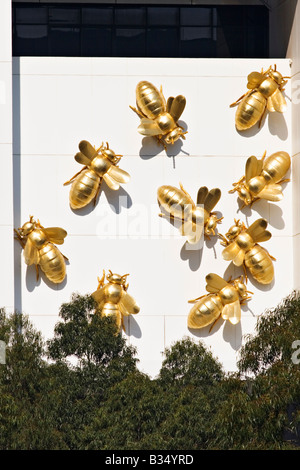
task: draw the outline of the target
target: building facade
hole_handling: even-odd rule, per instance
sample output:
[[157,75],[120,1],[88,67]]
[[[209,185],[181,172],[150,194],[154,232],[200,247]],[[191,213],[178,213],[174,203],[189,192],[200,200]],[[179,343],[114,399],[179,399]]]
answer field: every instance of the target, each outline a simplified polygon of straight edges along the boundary
[[[179,39],[173,49],[173,57],[147,56],[137,56],[131,43],[131,57],[115,45],[119,30],[138,29],[136,25],[118,24],[116,10],[122,2],[105,2],[105,7],[114,6],[114,19],[110,26],[110,55],[100,56],[90,47],[90,55],[82,53],[83,37],[99,29],[83,22],[84,1],[80,3],[80,23],[71,25],[80,35],[80,55],[51,54],[51,46],[64,41],[57,30],[71,27],[54,23],[48,9],[42,25],[47,27],[47,50],[17,55],[20,45],[16,44],[16,26],[33,26],[23,13],[17,16],[9,0],[1,4],[1,36],[0,126],[2,211],[1,240],[4,248],[1,268],[2,306],[26,313],[46,338],[51,337],[61,303],[69,301],[74,291],[83,294],[94,292],[103,270],[128,274],[129,292],[135,297],[141,308],[139,315],[129,317],[125,324],[127,341],[136,346],[141,370],[153,376],[158,373],[165,348],[184,336],[203,341],[228,370],[234,370],[244,336],[254,332],[257,319],[266,309],[274,307],[300,283],[297,262],[299,258],[299,201],[298,76],[298,43],[299,11],[294,2],[263,2],[269,13],[268,51],[260,57],[237,57],[224,56],[194,57],[198,48],[186,56],[181,53],[185,50]],[[273,237],[263,245],[275,259],[275,279],[270,286],[261,286],[249,276],[248,289],[253,292],[252,298],[242,309],[242,321],[236,326],[220,321],[210,333],[208,328],[197,331],[187,329],[187,318],[191,305],[187,301],[205,294],[205,277],[210,271],[226,277],[244,274],[222,258],[222,247],[217,237],[206,240],[202,246],[192,249],[168,221],[158,217],[157,188],[164,184],[178,186],[180,181],[194,199],[200,186],[219,187],[223,193],[216,209],[223,219],[217,230],[224,235],[237,218],[249,225],[260,216],[266,218]],[[83,138],[98,146],[107,141],[116,152],[123,155],[119,165],[131,175],[131,180],[116,193],[104,184],[97,205],[77,212],[69,208],[69,187],[62,184],[81,169],[74,157]],[[135,87],[140,80],[148,80],[158,87],[162,84],[165,97],[184,94],[188,103],[180,121],[187,131],[186,138],[169,147],[167,152],[152,139],[141,136],[137,131],[139,119],[128,106],[135,106]],[[251,71],[265,69],[275,63],[283,75],[291,77],[285,91],[288,107],[284,115],[268,115],[262,127],[243,134],[236,131],[234,124],[235,109],[228,106],[246,91],[246,77]],[[61,226],[69,232],[61,251],[69,258],[66,281],[54,287],[42,275],[37,283],[34,268],[25,266],[20,247],[13,239],[13,230],[29,219],[32,214],[45,226]],[[228,192],[243,173],[248,155],[261,156],[266,149],[268,155],[281,149],[292,155],[292,167],[287,176],[292,180],[283,186],[284,199],[276,205],[261,200],[251,208],[242,209],[235,195]],[[144,55],[153,29],[161,27],[155,23],[155,2],[138,2],[149,9],[142,34]],[[185,23],[181,24],[182,10],[175,26],[162,25],[161,29],[177,29],[176,38],[182,38],[183,28],[197,28],[185,12]],[[188,8],[204,2],[165,2],[164,7]],[[282,41],[274,37],[274,24],[284,17],[288,20],[280,26]],[[205,2],[206,5],[247,3],[261,6],[262,2]],[[101,2],[89,1],[86,13]],[[208,28],[218,27],[210,14]],[[49,2],[40,2],[35,3],[49,6]],[[20,35],[27,29],[19,28]]]

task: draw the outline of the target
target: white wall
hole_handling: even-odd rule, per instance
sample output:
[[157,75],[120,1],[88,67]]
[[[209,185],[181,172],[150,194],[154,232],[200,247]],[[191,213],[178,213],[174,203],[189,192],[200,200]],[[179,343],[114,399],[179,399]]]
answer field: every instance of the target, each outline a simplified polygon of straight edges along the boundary
[[291,32],[288,50],[287,52],[288,56],[292,58],[292,64],[291,71],[292,77],[291,81],[292,93],[292,126],[291,130],[292,138],[293,168],[293,191],[294,209],[293,214],[294,224],[293,228],[294,254],[296,260],[294,267],[295,288],[300,289],[300,277],[299,264],[298,262],[300,254],[300,210],[299,206],[300,194],[300,7],[298,3],[294,17],[293,26]]
[[0,281],[1,303],[9,310],[13,310],[14,300],[13,261],[14,254],[13,235],[13,197],[12,142],[12,70],[11,47],[11,0],[3,0],[0,4],[0,202],[1,211],[0,224],[1,256],[0,271]]
[[[244,172],[245,163],[249,155],[261,156],[266,149],[268,155],[283,149],[292,155],[290,84],[286,87],[288,110],[284,115],[268,115],[260,131],[255,128],[243,134],[236,132],[234,122],[235,109],[228,105],[246,92],[246,77],[251,71],[266,68],[275,63],[283,75],[290,75],[289,60],[144,59],[34,58],[15,58],[13,63],[14,117],[15,178],[21,186],[15,188],[15,219],[21,226],[31,213],[45,226],[60,225],[69,232],[61,251],[69,258],[66,281],[59,287],[51,285],[43,277],[36,284],[34,268],[26,268],[19,249],[15,275],[16,307],[26,313],[46,337],[51,337],[61,303],[69,301],[73,292],[91,293],[97,288],[97,278],[105,268],[121,274],[129,273],[129,291],[140,304],[141,312],[127,321],[127,340],[137,347],[141,370],[153,376],[159,372],[164,349],[185,336],[203,340],[229,371],[235,369],[243,334],[253,333],[257,317],[267,308],[273,307],[294,288],[293,259],[293,183],[285,184],[283,200],[278,205],[262,201],[251,208],[240,211],[236,195],[227,193]],[[263,287],[250,278],[248,288],[255,294],[243,311],[241,323],[235,327],[220,321],[210,334],[207,328],[197,333],[187,330],[187,318],[191,305],[187,301],[205,293],[205,277],[210,271],[222,275],[240,275],[242,270],[235,269],[221,258],[222,247],[216,237],[205,244],[202,250],[186,250],[185,242],[166,220],[159,218],[156,197],[157,188],[164,183],[178,186],[179,180],[195,199],[199,186],[220,187],[223,195],[216,208],[224,218],[218,230],[224,234],[238,217],[248,224],[260,217],[267,218],[273,237],[264,245],[277,260],[275,264],[275,281],[271,286]],[[81,139],[87,139],[96,147],[106,140],[116,152],[124,155],[119,166],[131,174],[131,181],[116,194],[103,183],[101,198],[93,211],[91,206],[77,213],[69,209],[69,188],[62,184],[81,168],[74,159]],[[154,141],[144,138],[136,131],[140,120],[128,107],[135,104],[135,88],[138,82],[145,79],[159,87],[162,83],[165,96],[184,94],[188,102],[181,119],[188,129],[186,141],[178,142],[165,153]]]

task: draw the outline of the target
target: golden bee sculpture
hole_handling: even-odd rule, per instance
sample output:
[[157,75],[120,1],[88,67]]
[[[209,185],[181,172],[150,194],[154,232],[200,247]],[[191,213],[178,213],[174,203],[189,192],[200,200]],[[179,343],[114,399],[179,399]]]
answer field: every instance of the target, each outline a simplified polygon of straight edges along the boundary
[[268,224],[265,219],[261,218],[253,222],[248,229],[244,223],[239,220],[235,220],[235,224],[231,227],[225,236],[218,234],[222,241],[221,244],[226,247],[222,252],[223,260],[232,261],[235,266],[244,266],[246,280],[247,278],[246,269],[247,267],[255,280],[262,284],[267,284],[271,283],[274,277],[274,270],[273,261],[275,258],[271,256],[265,248],[261,247],[259,243],[269,240],[272,236],[270,232],[266,230]]
[[230,190],[229,193],[233,193],[237,191],[239,197],[244,203],[244,205],[251,205],[260,199],[265,199],[269,201],[280,201],[283,197],[281,184],[290,180],[288,179],[283,179],[290,167],[291,161],[289,154],[283,151],[279,151],[266,158],[266,151],[260,160],[254,156],[250,156],[247,160],[245,167],[245,175],[237,183],[233,183],[234,189]]
[[23,249],[24,258],[27,265],[35,265],[36,269],[36,278],[39,279],[39,266],[47,278],[52,282],[56,284],[60,283],[64,280],[66,273],[65,259],[67,259],[54,244],[58,244],[60,245],[64,243],[64,239],[67,235],[67,232],[63,229],[59,227],[54,227],[44,228],[39,221],[35,221],[32,215],[29,220],[20,228],[15,230],[16,238],[20,243]]
[[109,270],[106,278],[107,282],[105,285],[105,271],[103,271],[103,275],[101,279],[98,278],[98,289],[91,295],[97,303],[100,314],[107,317],[114,317],[119,330],[122,327],[125,332],[123,317],[139,313],[140,308],[133,297],[127,293],[128,288],[128,284],[126,284],[126,279],[129,274],[122,275],[114,274]]
[[142,135],[155,137],[166,149],[166,144],[174,144],[181,136],[184,140],[186,132],[184,132],[182,127],[177,122],[182,114],[186,104],[186,99],[182,94],[175,97],[169,97],[167,103],[162,91],[162,87],[158,90],[154,85],[147,81],[140,81],[136,88],[136,102],[137,108],[130,106],[133,111],[137,113],[141,120],[138,130]]
[[130,175],[125,171],[119,168],[117,165],[121,159],[122,155],[118,155],[110,148],[107,142],[106,147],[103,143],[97,151],[88,141],[84,140],[79,143],[79,151],[75,156],[75,160],[85,166],[68,181],[63,184],[66,185],[72,182],[69,197],[70,207],[73,209],[79,209],[85,207],[93,200],[95,206],[100,190],[103,178],[111,190],[118,190],[121,183],[128,183],[130,179]]
[[241,306],[250,298],[247,294],[254,294],[247,290],[242,276],[235,279],[226,281],[217,274],[211,273],[206,276],[206,290],[210,292],[188,302],[195,304],[190,311],[187,322],[189,328],[196,329],[201,329],[211,324],[209,331],[211,331],[216,322],[222,317],[224,320],[228,320],[231,324],[235,325],[239,323],[241,318]]
[[283,77],[281,73],[276,70],[276,65],[270,67],[265,71],[258,72],[256,70],[248,75],[248,80],[247,87],[249,90],[236,101],[229,106],[231,107],[239,103],[235,117],[235,123],[237,131],[243,131],[252,127],[258,122],[260,127],[263,117],[266,111],[283,113],[286,109],[286,101],[282,93],[289,77]]
[[211,235],[215,235],[215,230],[217,225],[224,217],[218,218],[216,212],[212,212],[213,208],[215,207],[221,196],[221,190],[218,188],[211,189],[210,192],[207,187],[201,187],[198,192],[197,197],[197,206],[180,182],[180,189],[172,186],[166,185],[159,187],[157,193],[158,202],[163,209],[167,212],[168,216],[164,214],[158,214],[162,217],[169,217],[173,220],[179,220],[181,224],[179,228],[181,235],[185,236],[189,244],[197,244],[203,233],[209,240]]

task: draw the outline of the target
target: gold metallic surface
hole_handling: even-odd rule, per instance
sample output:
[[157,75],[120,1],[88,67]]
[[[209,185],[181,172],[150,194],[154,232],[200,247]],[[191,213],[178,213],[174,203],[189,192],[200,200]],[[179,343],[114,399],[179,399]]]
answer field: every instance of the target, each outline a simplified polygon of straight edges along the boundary
[[166,144],[172,144],[181,137],[184,139],[187,132],[183,132],[183,128],[177,122],[184,110],[187,101],[183,95],[179,95],[175,97],[169,97],[167,103],[162,91],[162,87],[158,90],[154,85],[147,81],[140,81],[136,88],[136,102],[137,108],[130,106],[133,111],[137,113],[141,120],[138,130],[142,135],[155,137],[166,149]]
[[290,180],[283,178],[289,169],[291,164],[291,160],[289,154],[283,151],[279,151],[266,158],[266,151],[259,161],[255,156],[248,157],[245,168],[245,175],[237,183],[233,183],[234,189],[230,190],[229,193],[233,193],[237,190],[239,198],[244,202],[244,205],[251,205],[260,199],[264,199],[275,202],[276,201],[280,201],[283,197],[281,184]]
[[92,295],[98,305],[98,310],[101,316],[114,316],[118,329],[122,327],[125,332],[123,317],[139,313],[140,309],[134,298],[127,293],[128,287],[129,286],[126,282],[127,274],[123,275],[113,274],[110,269],[106,277],[107,283],[105,283],[105,271],[103,271],[103,275],[101,279],[98,278],[98,286],[96,291]]
[[200,239],[204,230],[204,234],[209,240],[211,235],[215,235],[216,223],[220,223],[223,217],[218,218],[216,212],[212,212],[213,208],[215,207],[221,196],[221,190],[217,188],[212,189],[209,191],[207,187],[201,187],[198,192],[197,197],[197,206],[190,196],[180,183],[180,189],[172,186],[165,185],[158,188],[157,195],[159,205],[165,210],[168,215],[161,213],[160,217],[168,217],[172,220],[177,220],[181,223],[179,229],[181,234],[186,237],[189,244],[196,244]]
[[187,322],[189,328],[196,329],[203,328],[211,324],[210,331],[218,320],[221,317],[234,325],[240,322],[241,314],[241,307],[250,297],[247,295],[252,292],[247,291],[246,287],[243,281],[243,276],[227,282],[221,277],[213,273],[211,273],[206,276],[206,289],[209,293],[195,299],[188,301],[195,304],[190,311]]
[[282,93],[284,91],[284,87],[289,77],[283,77],[276,69],[276,64],[274,67],[270,66],[264,73],[263,68],[261,72],[253,72],[248,75],[248,79],[247,88],[250,90],[229,106],[232,107],[239,103],[235,117],[235,123],[237,131],[243,131],[252,127],[259,121],[259,128],[266,111],[283,113],[286,109],[286,101]]
[[247,280],[246,268],[248,268],[254,279],[263,284],[270,284],[274,277],[274,268],[272,260],[276,260],[268,252],[267,250],[260,246],[259,242],[267,241],[272,237],[271,233],[266,230],[267,222],[265,219],[261,218],[253,222],[248,229],[244,223],[239,220],[235,220],[235,224],[231,227],[225,236],[218,234],[222,241],[221,243],[225,248],[222,253],[224,260],[231,261],[237,266],[243,266],[245,271],[245,276]]
[[102,180],[113,190],[118,190],[121,183],[127,183],[130,179],[130,175],[126,172],[118,167],[117,165],[121,159],[122,155],[117,155],[114,151],[109,148],[108,142],[105,147],[103,143],[97,151],[88,141],[83,140],[79,144],[79,151],[75,156],[75,160],[85,166],[68,181],[63,184],[66,185],[72,182],[69,197],[70,207],[73,209],[79,209],[88,205],[93,200],[95,205],[100,191]]
[[35,221],[31,215],[30,220],[24,224],[21,228],[15,230],[16,238],[20,243],[24,251],[24,256],[25,262],[28,266],[34,264],[36,267],[37,281],[39,277],[38,265],[49,280],[56,284],[60,283],[64,280],[66,273],[65,259],[67,259],[54,244],[63,244],[67,233],[65,230],[59,227],[54,227],[44,228],[39,221]]

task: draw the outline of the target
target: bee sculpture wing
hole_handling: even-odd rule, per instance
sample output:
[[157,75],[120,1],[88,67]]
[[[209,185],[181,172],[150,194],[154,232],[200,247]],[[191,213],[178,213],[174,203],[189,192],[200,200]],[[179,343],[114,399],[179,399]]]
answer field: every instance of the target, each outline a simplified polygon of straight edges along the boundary
[[268,184],[259,194],[260,198],[275,202],[279,201],[283,199],[282,187],[278,184]]
[[191,244],[197,244],[201,238],[202,237],[203,229],[203,220],[205,219],[200,220],[200,217],[198,220],[199,224],[197,225],[195,230],[195,225],[191,220],[187,220],[183,222],[181,226],[179,228],[181,235],[187,237],[188,242]]
[[237,266],[241,266],[243,264],[244,260],[245,254],[244,250],[241,249],[235,241],[233,241],[222,251],[222,255],[224,260],[231,261]]
[[[211,212],[219,200],[221,196],[221,190],[218,188],[212,188],[207,194],[204,200],[204,209],[209,213]],[[199,191],[198,194],[199,196]]]
[[87,141],[86,140],[82,140],[79,144],[79,148],[80,152],[86,156],[90,161],[94,158],[97,153],[96,149]]
[[[197,244],[202,236],[204,225],[204,216],[203,212],[201,208],[196,208],[194,202],[189,194],[185,190],[185,197],[188,199],[191,210],[190,211],[186,211],[185,215],[185,219],[179,229],[182,236],[186,236],[190,244]],[[196,222],[198,223],[193,222],[193,216],[196,217]],[[203,187],[205,192],[208,188]],[[200,189],[197,193],[199,194]],[[194,209],[194,215],[193,211]]]
[[206,197],[208,193],[208,188],[204,186],[205,187],[200,187],[197,194],[197,205],[204,204]]
[[266,219],[260,218],[253,222],[247,230],[247,233],[252,237],[253,241],[258,243],[261,242],[269,240],[272,236],[270,232],[266,230],[268,223]]
[[24,256],[25,262],[27,265],[38,264],[40,259],[38,250],[36,248],[29,238],[27,239],[24,250]]
[[140,125],[138,127],[138,132],[143,135],[150,136],[155,136],[161,134],[161,130],[157,123],[154,121],[150,119],[146,118],[142,118],[141,121]]
[[79,153],[76,153],[75,157],[74,157],[77,162],[81,164],[86,166],[90,165],[91,161],[91,159],[89,158],[81,152],[77,152]]
[[258,160],[255,156],[250,156],[247,160],[245,167],[245,179],[247,184],[253,177],[260,175],[261,172],[263,167],[263,163],[262,159]]
[[214,273],[209,273],[205,278],[207,283],[206,286],[206,290],[211,293],[216,293],[218,292],[228,284],[223,278],[218,275]]
[[248,79],[247,88],[250,89],[254,89],[258,87],[261,84],[265,77],[265,74],[254,71],[255,72],[250,73],[247,78]]
[[133,297],[124,290],[120,301],[119,304],[119,308],[122,314],[123,315],[128,316],[132,314],[136,314],[139,313],[140,309],[139,305],[137,303]]
[[98,308],[100,311],[101,313],[101,310],[106,301],[106,296],[104,288],[99,288],[101,289],[97,289],[92,295],[92,296],[97,303],[98,304]]
[[175,122],[177,122],[182,114],[185,108],[186,104],[186,99],[183,95],[179,95],[174,98],[175,97],[170,97],[169,96],[166,107],[168,113],[169,112],[173,118]]
[[59,227],[51,227],[47,228],[43,228],[43,229],[46,234],[48,238],[52,243],[59,244],[59,245],[64,243],[64,239],[67,235],[67,232],[63,229]]
[[225,305],[222,311],[222,317],[224,320],[228,320],[234,325],[239,323],[241,318],[241,308],[239,300],[236,300],[236,301],[229,304]]
[[286,109],[287,105],[286,106],[286,101],[282,93],[279,89],[276,89],[274,93],[269,97],[267,103],[267,107],[270,112],[275,112],[275,111],[283,113]]
[[128,183],[130,180],[130,175],[125,171],[118,167],[114,165],[111,165],[106,174],[107,175],[108,175],[113,179],[119,183]]

